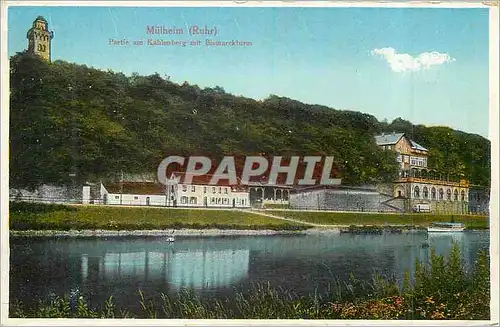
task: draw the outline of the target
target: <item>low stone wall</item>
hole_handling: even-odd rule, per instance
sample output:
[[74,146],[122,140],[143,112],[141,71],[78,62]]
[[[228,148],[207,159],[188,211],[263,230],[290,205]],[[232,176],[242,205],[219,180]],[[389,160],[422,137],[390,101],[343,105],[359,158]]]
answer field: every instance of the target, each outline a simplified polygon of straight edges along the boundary
[[167,230],[90,230],[71,230],[67,231],[49,230],[28,230],[22,231],[10,230],[10,236],[23,236],[40,237],[44,236],[55,237],[107,237],[130,236],[180,236],[184,237],[217,236],[258,236],[275,235],[304,234],[305,231],[290,231],[268,230],[241,230],[205,229],[186,229],[174,230],[171,229]]
[[63,186],[47,185],[42,185],[33,190],[11,188],[9,191],[9,198],[12,200],[16,200],[28,202],[51,203],[82,203],[82,187]]
[[290,195],[290,208],[294,209],[311,210],[355,211],[366,212],[397,212],[401,203],[390,203],[391,206],[385,205],[384,202],[391,199],[390,196],[379,192],[375,189],[364,189],[360,190],[354,189],[322,189],[324,190],[303,191],[305,192],[295,193]]

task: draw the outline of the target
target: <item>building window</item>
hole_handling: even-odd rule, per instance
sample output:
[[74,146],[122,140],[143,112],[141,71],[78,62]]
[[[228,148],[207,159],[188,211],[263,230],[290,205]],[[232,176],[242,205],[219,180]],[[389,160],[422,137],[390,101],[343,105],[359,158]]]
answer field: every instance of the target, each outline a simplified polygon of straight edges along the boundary
[[455,190],[454,193],[454,200],[457,201],[458,201],[458,190]]
[[185,192],[187,191],[187,186],[186,185],[182,185],[182,191]]
[[193,192],[197,191],[196,190],[196,186],[194,185],[192,185],[191,190]]
[[195,197],[190,197],[190,204],[197,204],[197,198]]
[[420,193],[419,188],[418,186],[415,186],[414,191],[414,196],[415,198],[419,198],[420,197]]
[[119,199],[119,196],[115,196],[115,199]]
[[181,199],[181,204],[187,204],[188,202],[188,197],[186,196],[182,196]]
[[444,192],[442,188],[440,188],[439,191],[439,200],[443,200],[444,198]]
[[212,187],[212,193],[215,194],[216,192],[216,188],[214,187]]
[[228,188],[227,187],[223,190],[225,190],[225,194],[228,194]]
[[429,188],[425,187],[423,189],[423,195],[424,199],[427,199],[428,197],[428,189]]
[[436,189],[433,187],[431,190],[431,199],[434,200],[436,199]]
[[218,191],[220,195],[222,193],[222,189],[220,186]]
[[139,198],[136,196],[134,196],[134,199],[137,200]]
[[204,193],[207,193],[207,187],[204,187],[203,190]]
[[450,201],[451,201],[451,191],[449,188],[447,191],[447,200]]
[[463,189],[461,192],[461,201],[465,201],[465,192]]
[[210,200],[211,204],[213,204],[215,203],[215,198],[211,197],[211,202]]

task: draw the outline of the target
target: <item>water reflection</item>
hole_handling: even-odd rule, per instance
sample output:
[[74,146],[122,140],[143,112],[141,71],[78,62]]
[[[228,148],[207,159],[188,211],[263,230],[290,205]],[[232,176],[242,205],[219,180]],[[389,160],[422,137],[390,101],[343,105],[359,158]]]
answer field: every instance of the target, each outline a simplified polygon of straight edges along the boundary
[[19,299],[25,302],[52,294],[63,295],[77,290],[97,304],[101,304],[112,294],[118,305],[129,307],[138,304],[138,288],[147,294],[165,293],[173,296],[182,288],[191,288],[203,297],[225,297],[231,295],[234,287],[245,289],[255,282],[270,282],[273,286],[293,289],[296,293],[304,295],[317,291],[325,290],[332,281],[348,281],[350,273],[360,280],[370,281],[374,273],[401,278],[405,271],[412,272],[416,260],[427,261],[432,247],[440,255],[448,255],[453,242],[458,243],[467,266],[472,267],[479,249],[489,249],[489,233],[485,231],[448,234],[394,234],[374,235],[328,234],[324,235],[216,238],[180,238],[173,244],[166,244],[163,238],[147,237],[125,238],[39,238],[11,238],[10,292],[11,300]]
[[[102,280],[132,279],[141,281],[156,280],[164,280],[174,291],[183,288],[215,288],[229,286],[247,277],[248,270],[250,250],[208,250],[177,251],[171,250],[163,252],[153,251],[106,253],[101,256],[91,256],[91,261],[88,254],[81,254],[81,276],[84,283],[95,279]],[[89,271],[93,272],[95,276],[89,276]]]

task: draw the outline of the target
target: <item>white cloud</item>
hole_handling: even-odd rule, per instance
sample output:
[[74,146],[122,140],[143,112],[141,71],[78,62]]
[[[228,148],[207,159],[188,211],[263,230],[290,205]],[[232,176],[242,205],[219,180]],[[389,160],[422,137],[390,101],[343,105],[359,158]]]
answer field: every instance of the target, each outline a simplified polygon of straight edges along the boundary
[[441,65],[447,62],[456,61],[448,53],[428,52],[421,53],[415,57],[406,53],[397,53],[395,49],[390,47],[375,49],[371,51],[372,55],[378,55],[386,59],[389,64],[391,69],[396,72],[415,71],[426,69],[435,65]]

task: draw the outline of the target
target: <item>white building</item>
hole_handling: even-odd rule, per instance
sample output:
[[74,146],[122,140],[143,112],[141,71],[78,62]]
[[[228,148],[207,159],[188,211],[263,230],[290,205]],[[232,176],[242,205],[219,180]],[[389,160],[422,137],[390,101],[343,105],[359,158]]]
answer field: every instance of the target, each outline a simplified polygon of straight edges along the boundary
[[[167,186],[158,183],[148,182],[128,182],[106,183],[100,185],[100,202],[104,204],[119,205],[156,206],[193,207],[236,208],[246,208],[250,207],[250,199],[248,187],[239,185],[231,185],[228,180],[221,180],[215,185],[210,185],[210,181],[213,175],[208,175],[194,176],[191,183],[184,183],[185,174],[176,172],[171,175],[167,182]],[[87,203],[91,202],[83,200]]]
[[165,191],[165,186],[157,183],[147,182],[119,182],[117,183],[111,183],[101,184],[100,191],[101,200],[103,204],[120,205],[156,206],[167,206],[167,197]]
[[226,179],[221,179],[214,185],[209,184],[214,176],[209,174],[192,177],[192,182],[185,183],[186,173],[176,172],[171,175],[167,181],[167,187],[166,191],[167,197],[167,206],[174,206],[201,207],[211,207],[244,208],[250,206],[250,199],[248,187],[237,184],[232,184]]

